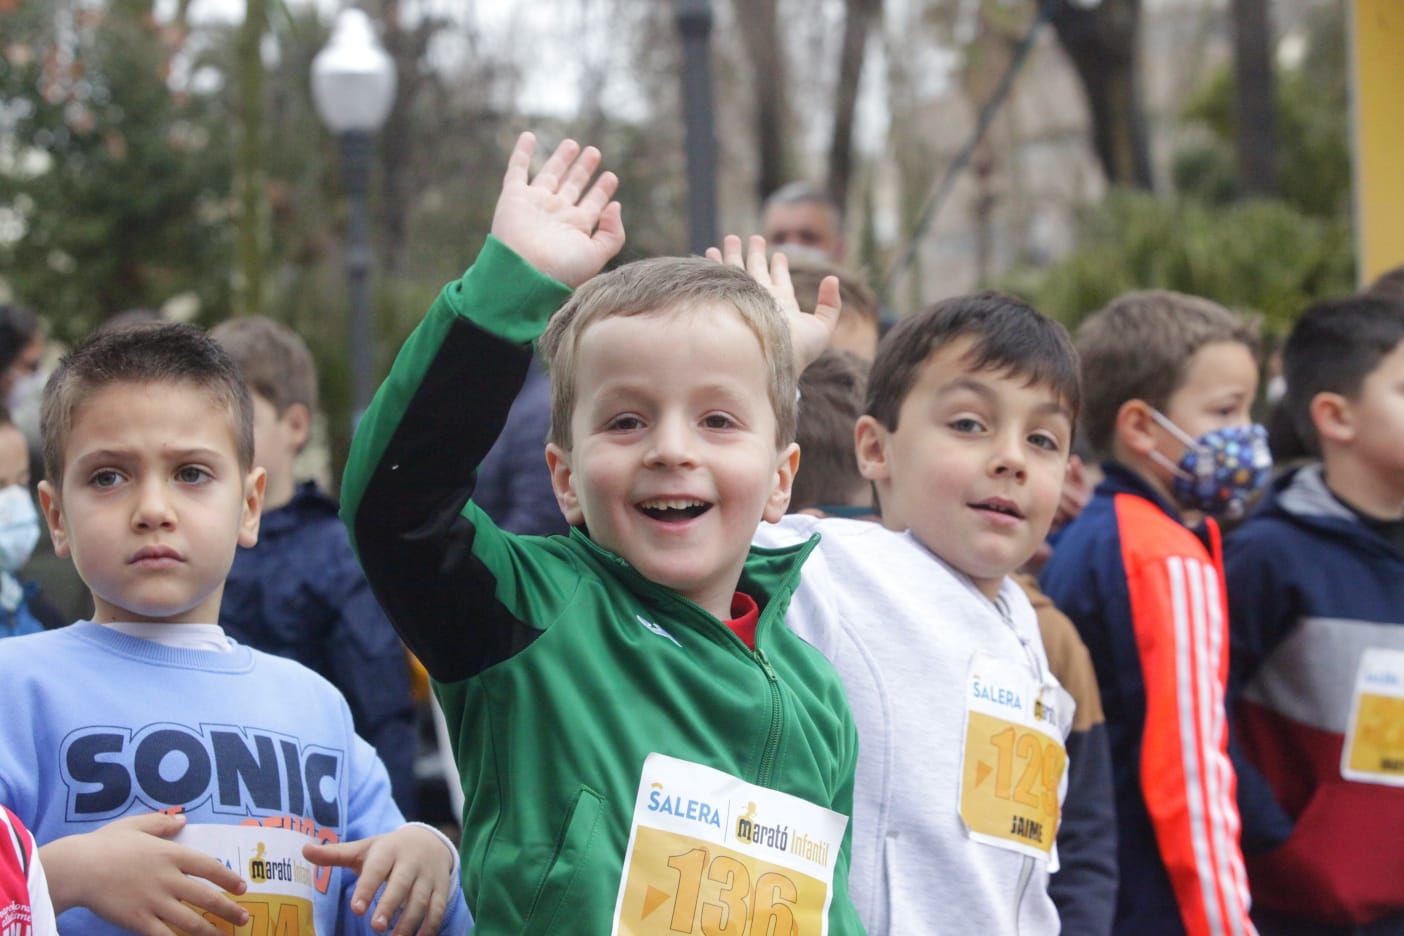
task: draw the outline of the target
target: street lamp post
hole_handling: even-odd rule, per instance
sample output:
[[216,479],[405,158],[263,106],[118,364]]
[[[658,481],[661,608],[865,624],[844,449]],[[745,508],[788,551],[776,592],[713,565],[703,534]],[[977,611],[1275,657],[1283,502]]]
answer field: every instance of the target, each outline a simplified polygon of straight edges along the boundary
[[343,183],[349,199],[346,262],[350,305],[349,332],[353,426],[371,401],[374,371],[369,275],[372,259],[367,226],[367,198],[373,149],[372,138],[388,117],[395,96],[396,76],[393,63],[377,40],[369,17],[359,9],[344,9],[338,14],[329,43],[315,57],[312,64],[312,91],[318,115],[339,140]]
[[713,18],[710,0],[675,0],[675,15],[684,54],[682,76],[688,185],[691,250],[700,256],[708,247],[716,245],[716,146],[714,129],[709,51],[709,40]]

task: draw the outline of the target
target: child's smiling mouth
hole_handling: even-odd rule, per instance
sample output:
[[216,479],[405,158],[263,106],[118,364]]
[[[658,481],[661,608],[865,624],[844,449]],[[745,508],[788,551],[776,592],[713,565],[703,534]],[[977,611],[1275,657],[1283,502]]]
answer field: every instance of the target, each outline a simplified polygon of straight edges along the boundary
[[711,504],[695,498],[685,497],[660,497],[639,502],[636,507],[651,519],[666,523],[682,523],[700,516],[711,508]]

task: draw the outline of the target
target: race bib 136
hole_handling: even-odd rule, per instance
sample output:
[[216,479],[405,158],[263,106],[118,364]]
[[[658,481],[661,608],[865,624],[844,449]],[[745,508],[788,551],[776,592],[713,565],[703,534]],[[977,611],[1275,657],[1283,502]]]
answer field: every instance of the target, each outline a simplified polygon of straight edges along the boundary
[[634,936],[680,936],[685,933],[712,936],[826,936],[834,869],[848,817],[787,794],[756,786],[711,768],[655,753],[645,759],[614,917],[613,933]]

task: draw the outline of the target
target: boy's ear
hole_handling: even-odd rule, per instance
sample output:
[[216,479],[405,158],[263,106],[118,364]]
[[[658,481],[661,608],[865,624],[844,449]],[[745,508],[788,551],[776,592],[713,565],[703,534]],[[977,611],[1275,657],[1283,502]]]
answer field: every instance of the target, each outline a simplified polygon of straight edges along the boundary
[[890,467],[887,450],[888,430],[872,416],[865,414],[859,418],[855,425],[854,432],[855,453],[860,473],[867,480],[873,482],[887,481],[890,476]]
[[41,510],[48,526],[55,553],[59,558],[69,558],[70,552],[61,505],[57,491],[48,480],[39,481],[37,489]]
[[1338,444],[1349,444],[1355,440],[1358,430],[1354,409],[1349,399],[1341,394],[1323,391],[1314,396],[1309,405],[1309,414],[1319,440],[1323,442],[1327,441]]
[[560,509],[569,526],[578,526],[584,523],[583,513],[574,483],[573,474],[569,461],[569,453],[554,443],[548,443],[545,450],[545,456],[551,478],[552,486]]
[[1126,401],[1119,407],[1114,424],[1114,439],[1129,452],[1147,458],[1156,448],[1156,439],[1153,429],[1157,426],[1149,404],[1139,398]]
[[265,468],[255,466],[247,475],[244,487],[242,512],[239,529],[238,545],[250,548],[257,544],[261,518],[261,512],[267,478]]
[[780,454],[777,469],[777,482],[766,502],[763,519],[772,523],[778,522],[786,513],[791,499],[793,484],[800,462],[800,449],[797,443],[791,442]]
[[305,445],[310,437],[312,420],[311,413],[307,406],[301,403],[292,403],[287,407],[281,418],[288,432],[289,439],[296,451],[300,451]]

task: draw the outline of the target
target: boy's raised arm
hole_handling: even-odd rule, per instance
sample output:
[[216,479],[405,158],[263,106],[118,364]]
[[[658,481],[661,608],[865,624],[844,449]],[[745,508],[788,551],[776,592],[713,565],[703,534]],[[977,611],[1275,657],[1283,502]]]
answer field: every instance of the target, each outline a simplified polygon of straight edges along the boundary
[[475,508],[468,508],[477,467],[497,438],[530,362],[530,346],[573,288],[593,276],[622,246],[624,234],[619,204],[611,200],[619,182],[611,172],[599,173],[600,153],[569,140],[560,144],[533,178],[529,170],[536,139],[524,132],[512,152],[494,216],[492,234],[471,269],[444,290],[404,346],[357,430],[343,479],[341,513],[376,596],[405,641],[439,680],[461,679],[512,654],[523,645],[522,623],[503,594],[512,590],[500,576],[512,574],[507,538]]

